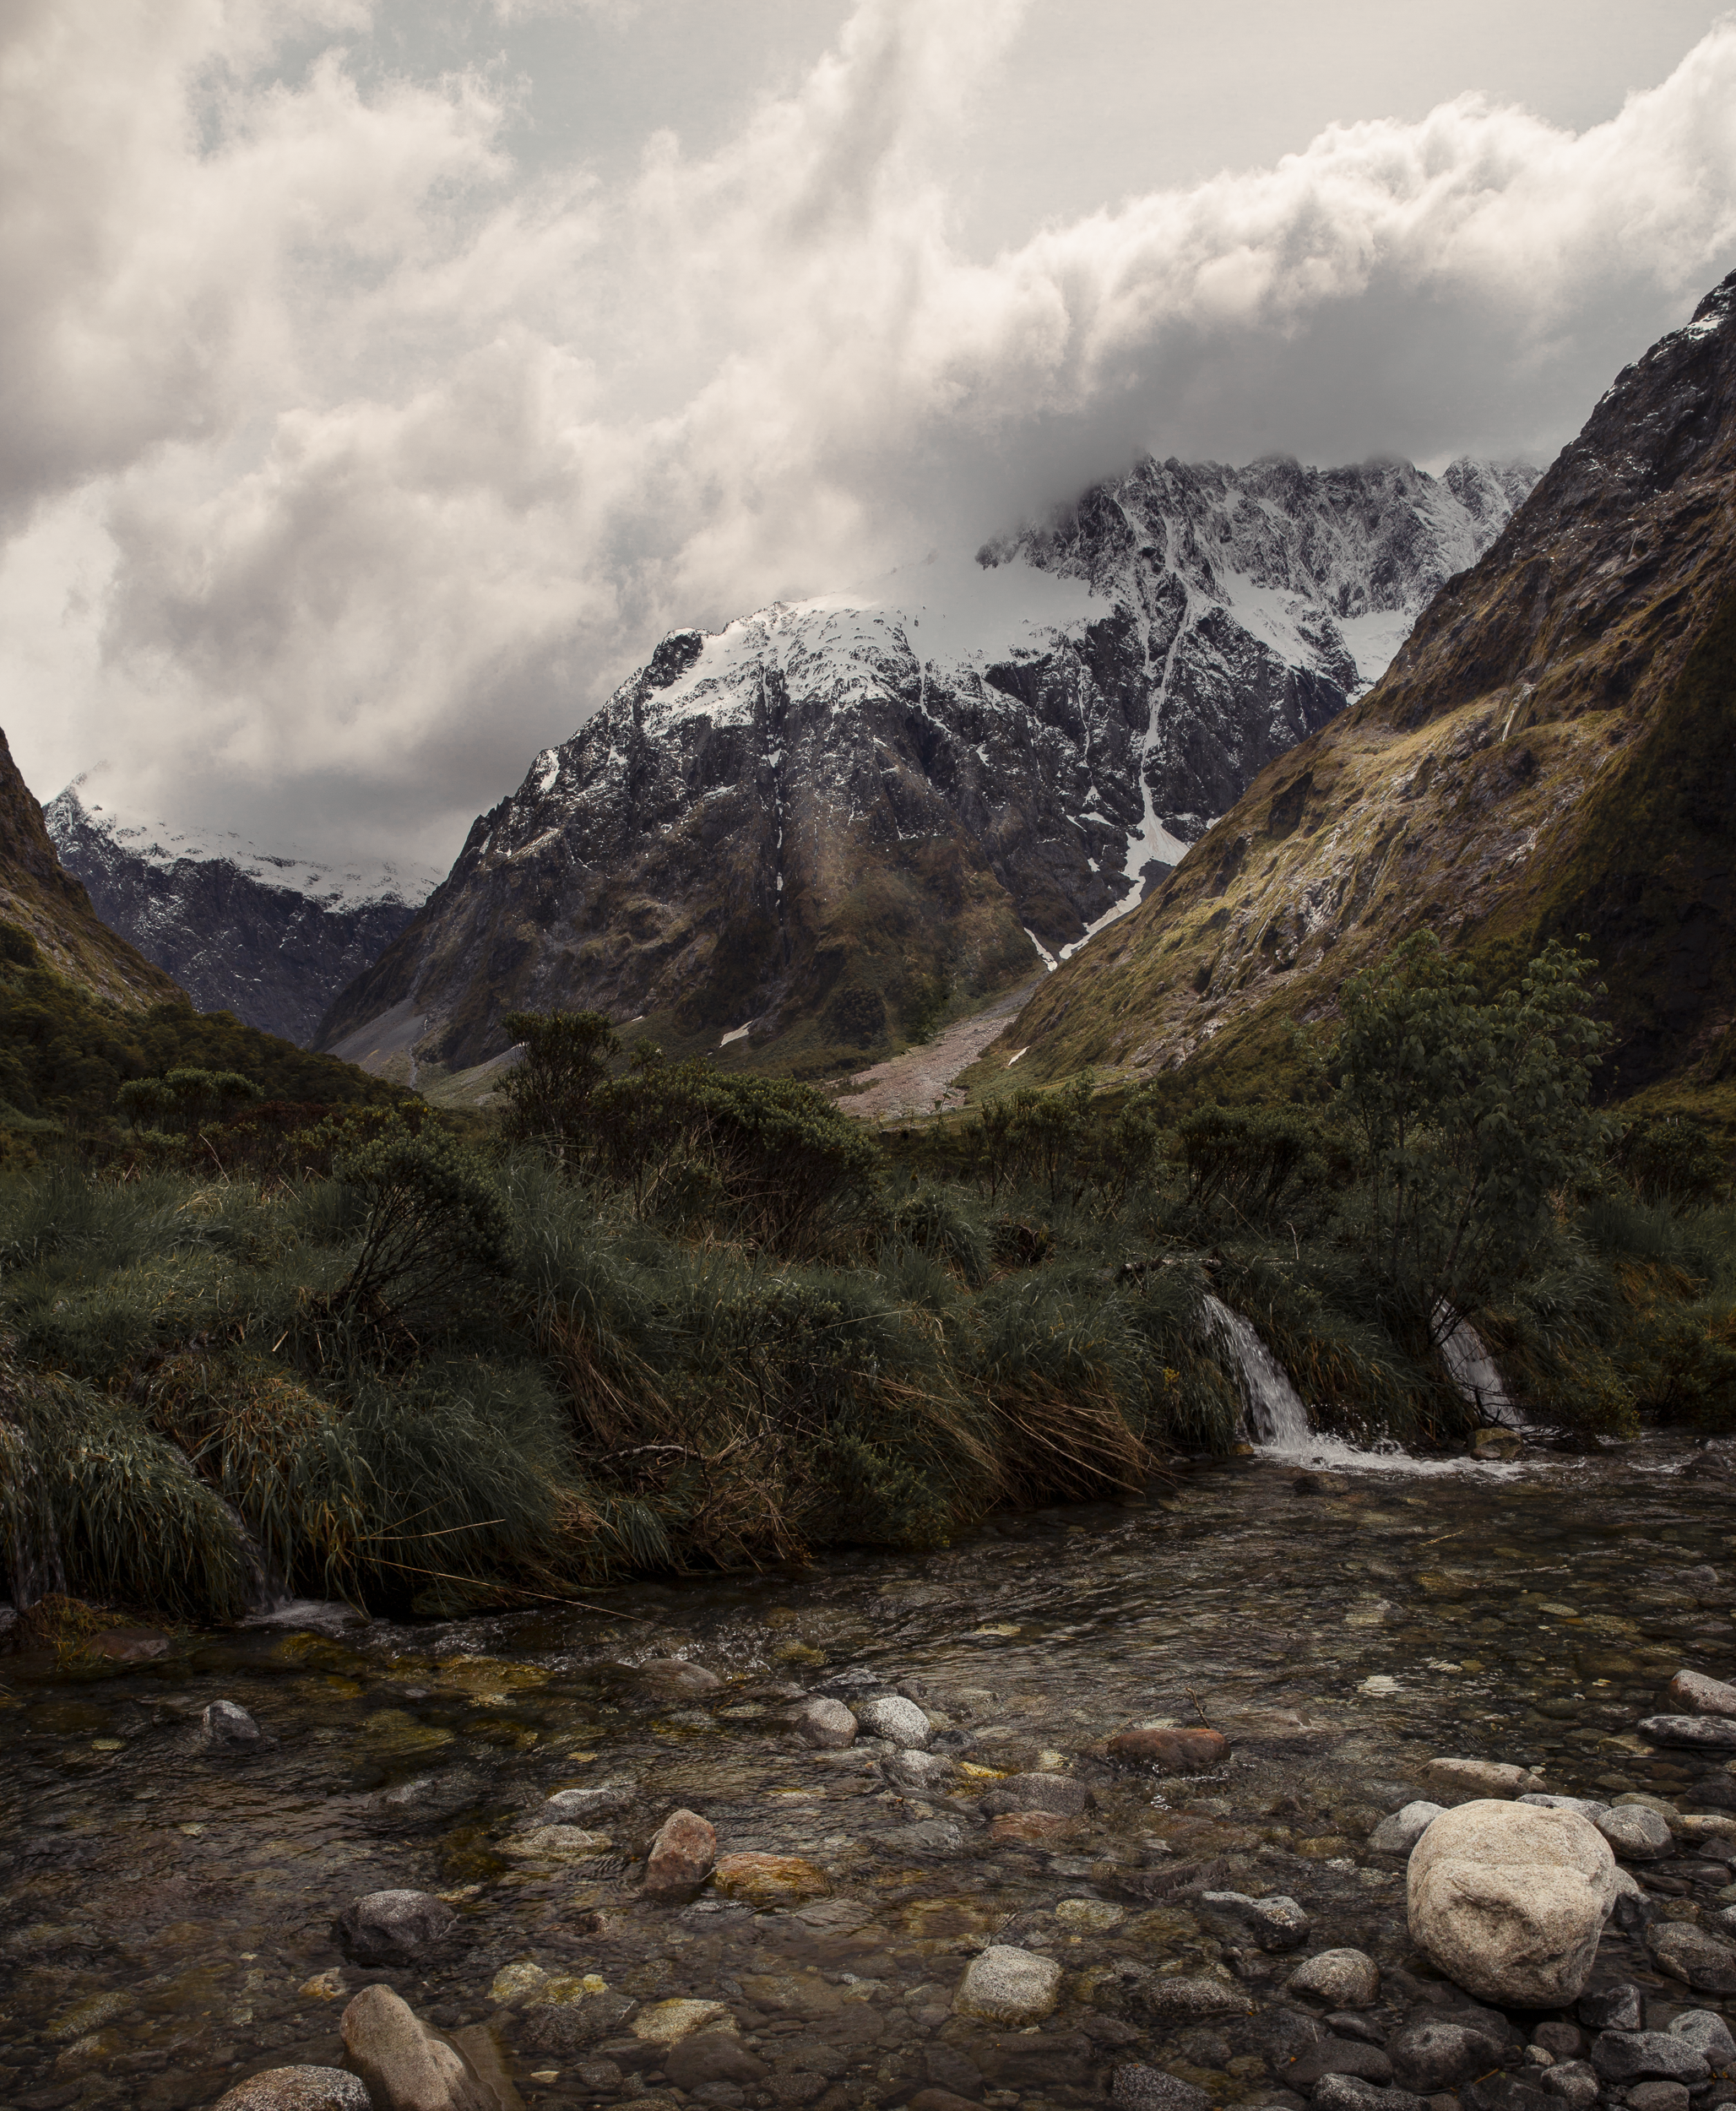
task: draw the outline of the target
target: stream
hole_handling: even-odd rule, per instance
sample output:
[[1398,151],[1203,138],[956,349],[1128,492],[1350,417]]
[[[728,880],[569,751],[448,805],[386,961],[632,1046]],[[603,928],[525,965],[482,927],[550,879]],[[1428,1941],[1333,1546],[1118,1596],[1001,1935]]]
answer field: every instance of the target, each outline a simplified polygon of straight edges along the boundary
[[[1736,1671],[1736,1523],[1727,1448],[1655,1438],[1581,1452],[1533,1443],[1512,1466],[1340,1457],[1334,1472],[1262,1456],[1198,1468],[1140,1502],[1009,1517],[926,1556],[846,1553],[793,1572],[621,1586],[578,1606],[442,1624],[344,1623],[341,1608],[288,1608],[272,1625],[110,1642],[155,1655],[64,1668],[46,1656],[0,1656],[0,2111],[112,2103],[161,2111],[208,2105],[257,2069],[340,2061],[339,2015],[360,1986],[383,1980],[439,2028],[490,2024],[527,2105],[898,2105],[926,2087],[994,2105],[1099,2103],[1115,2066],[1150,2060],[1227,2103],[1299,2105],[1281,2077],[1313,2023],[1283,1986],[1294,1960],[1265,1955],[1199,1902],[1200,1887],[1289,1895],[1314,1921],[1306,1951],[1352,1945],[1381,1966],[1386,2028],[1430,1977],[1406,1933],[1403,1855],[1373,1852],[1366,1837],[1440,1754],[1526,1763],[1566,1794],[1653,1794],[1690,1811],[1736,1810],[1736,1785],[1720,1754],[1653,1750],[1635,1730],[1678,1668]],[[655,1904],[637,1889],[647,1842],[678,1805],[712,1821],[719,1850],[803,1857],[813,1872],[756,1895]],[[818,1690],[850,1697],[901,1689],[928,1712],[951,1772],[926,1789],[902,1778],[889,1746],[812,1750],[785,1726],[792,1701]],[[393,1887],[440,1893],[458,1913],[453,1937],[415,1967],[365,1967],[346,1958],[333,1922],[357,1896]],[[633,2016],[671,1997],[720,2003],[766,2078],[674,2087]],[[952,2011],[968,1960],[988,1942],[1017,1944],[1065,1966],[1064,1998],[1040,2028],[998,2032]],[[1228,1764],[1181,1779],[1111,1762],[1104,1741],[1129,1725],[1204,1720],[1231,1739]],[[1096,1799],[1071,1826],[985,1819],[975,1800],[1001,1775],[1072,1772]],[[1685,1857],[1640,1871],[1648,1891],[1684,1917],[1736,1901],[1728,1867]],[[1219,1982],[1225,2012],[1176,2018],[1127,1996],[1136,1969]],[[621,1791],[597,1839],[548,1834],[550,1795],[613,1783]],[[1663,1980],[1612,1921],[1607,1960],[1656,2005],[1724,2005]],[[202,1712],[219,1699],[249,1711],[264,1741],[231,1753],[201,1742]]]

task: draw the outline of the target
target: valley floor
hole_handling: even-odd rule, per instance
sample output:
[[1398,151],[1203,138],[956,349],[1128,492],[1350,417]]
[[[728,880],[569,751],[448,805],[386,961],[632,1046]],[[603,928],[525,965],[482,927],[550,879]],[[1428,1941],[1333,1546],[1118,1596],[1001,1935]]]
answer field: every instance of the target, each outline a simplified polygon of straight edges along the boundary
[[838,1102],[844,1110],[862,1120],[882,1120],[924,1114],[965,1104],[965,1096],[952,1083],[995,1040],[1028,999],[1035,984],[1027,984],[996,1000],[988,1008],[949,1025],[926,1045],[914,1047],[854,1075]]

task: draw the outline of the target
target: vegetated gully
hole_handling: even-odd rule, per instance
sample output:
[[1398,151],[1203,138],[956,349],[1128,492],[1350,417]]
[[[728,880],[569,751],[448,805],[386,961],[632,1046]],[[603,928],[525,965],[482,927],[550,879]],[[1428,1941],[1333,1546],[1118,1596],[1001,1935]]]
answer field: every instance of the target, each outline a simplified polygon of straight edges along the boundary
[[[630,2005],[685,1996],[724,2003],[768,2082],[708,2086],[719,2103],[894,2104],[936,2083],[1003,2104],[1088,2102],[1124,2062],[1153,2061],[1229,2103],[1279,2103],[1309,2003],[1283,1991],[1294,1959],[1266,1956],[1199,1902],[1200,1888],[1288,1893],[1314,1919],[1307,1951],[1349,1944],[1381,1962],[1386,2028],[1429,1978],[1406,1934],[1402,1859],[1365,1846],[1377,1816],[1420,1794],[1419,1769],[1437,1754],[1538,1763],[1562,1793],[1652,1792],[1691,1811],[1736,1806],[1736,1785],[1717,1755],[1652,1750],[1634,1729],[1678,1667],[1736,1670],[1736,1517],[1718,1454],[1660,1438],[1585,1457],[1531,1451],[1517,1467],[1420,1469],[1409,1462],[1327,1479],[1261,1457],[1199,1469],[1150,1502],[1005,1517],[928,1556],[846,1554],[801,1572],[621,1587],[578,1608],[453,1623],[192,1635],[152,1662],[81,1672],[27,1656],[0,1658],[1,2106],[204,2106],[255,2069],[340,2059],[339,2014],[360,1985],[383,1979],[438,2027],[491,2021],[528,2103],[570,2106],[670,2094],[657,2045],[633,2038]],[[890,1785],[887,1746],[814,1752],[780,1726],[791,1697],[841,1680],[918,1696],[959,1772],[925,1797]],[[636,1856],[675,1806],[710,1819],[720,1848],[806,1857],[828,1888],[757,1906],[704,1891],[684,1906],[642,1897]],[[459,1916],[448,1946],[413,1969],[365,1969],[344,1959],[332,1923],[357,1895],[398,1886],[444,1893]],[[950,2007],[970,1956],[991,1940],[1047,1951],[1066,1967],[1061,2007],[1034,2032],[974,2023]],[[987,1772],[1071,1769],[1095,1795],[1070,1837],[1031,1839],[974,1811]],[[1184,1780],[1112,1765],[1102,1742],[1132,1723],[1205,1718],[1233,1740],[1221,1772]],[[517,1851],[554,1791],[631,1782],[631,1805],[600,1821],[609,1849],[566,1860]],[[1218,1977],[1245,1997],[1226,2013],[1177,2023],[1121,1997],[1128,1966]],[[1675,1863],[1638,1872],[1677,1915],[1736,1898],[1722,1864]],[[270,1741],[234,1757],[198,1749],[200,1711],[220,1697],[249,1709]],[[1612,1920],[1596,1972],[1634,1978],[1657,2000],[1718,2005],[1661,1979]],[[720,1686],[686,1695],[633,1666],[679,1655],[720,1675]]]

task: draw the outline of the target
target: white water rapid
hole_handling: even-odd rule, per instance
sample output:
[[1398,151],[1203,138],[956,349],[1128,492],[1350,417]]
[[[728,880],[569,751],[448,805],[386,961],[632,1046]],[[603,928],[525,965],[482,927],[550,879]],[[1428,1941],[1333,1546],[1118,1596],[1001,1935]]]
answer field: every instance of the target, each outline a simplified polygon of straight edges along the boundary
[[1250,1437],[1258,1449],[1291,1455],[1306,1447],[1313,1434],[1305,1407],[1288,1378],[1245,1317],[1208,1294],[1203,1302],[1207,1321],[1228,1348],[1240,1376]]

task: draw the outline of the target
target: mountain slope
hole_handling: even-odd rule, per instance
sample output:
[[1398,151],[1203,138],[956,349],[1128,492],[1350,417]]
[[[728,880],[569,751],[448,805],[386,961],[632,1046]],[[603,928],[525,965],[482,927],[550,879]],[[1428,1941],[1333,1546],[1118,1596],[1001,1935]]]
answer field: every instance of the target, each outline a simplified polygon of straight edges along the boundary
[[265,852],[231,833],[130,821],[81,776],[43,810],[46,826],[67,868],[84,882],[101,920],[178,981],[201,1011],[226,1010],[266,1032],[307,1046],[332,998],[398,936],[439,876],[424,868],[374,862],[336,867],[311,859]]
[[992,996],[1131,908],[1259,770],[1365,688],[1441,581],[1487,547],[1535,473],[1462,462],[1439,481],[1399,463],[1319,472],[1277,459],[1241,469],[1148,462],[1050,524],[958,564],[930,561],[862,593],[767,609],[717,633],[675,632],[574,738],[539,757],[518,791],[476,822],[451,875],[380,960],[337,999],[317,1043],[368,1062],[407,1055],[466,1066],[500,1052],[500,1015],[517,1006],[589,1006],[703,1043],[743,1038],[757,1060],[816,1066],[908,1037],[945,999]]
[[992,1077],[1023,1048],[1021,1077],[1058,1077],[1090,1064],[1147,1075],[1209,1050],[1223,1070],[1257,1069],[1280,1058],[1288,1022],[1323,1015],[1340,980],[1424,924],[1500,978],[1548,938],[1587,936],[1609,985],[1609,1010],[1620,1034],[1612,1083],[1627,1091],[1671,1077],[1725,1077],[1736,1052],[1736,273],[1673,333],[1621,374],[1486,555],[1441,591],[1374,692],[1265,771],[1142,909],[1044,985],[979,1072]]
[[157,1002],[182,1001],[182,994],[171,980],[99,920],[83,883],[63,869],[45,825],[42,811],[17,769],[3,733],[0,731],[0,921],[25,932],[48,967],[86,994],[126,1009],[138,1009]]

